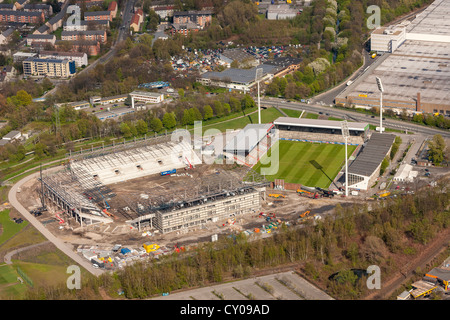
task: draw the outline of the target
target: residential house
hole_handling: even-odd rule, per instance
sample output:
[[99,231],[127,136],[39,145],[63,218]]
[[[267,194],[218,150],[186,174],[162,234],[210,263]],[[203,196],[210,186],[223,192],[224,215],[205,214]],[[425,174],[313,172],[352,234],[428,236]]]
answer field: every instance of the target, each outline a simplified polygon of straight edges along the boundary
[[0,81],[2,82],[6,82],[12,80],[17,74],[17,73],[16,69],[12,66],[3,66],[5,67],[0,67]]
[[14,2],[14,6],[15,6],[17,10],[19,10],[23,9],[25,5],[30,1],[28,0],[17,0]]
[[10,38],[13,33],[15,29],[13,28],[8,28],[8,29],[1,33],[0,36],[0,45],[6,44],[10,39]]
[[112,1],[109,5],[108,7],[108,11],[110,11],[113,19],[114,18],[117,16],[118,6],[117,2],[116,1]]
[[134,32],[138,32],[139,31],[144,18],[144,14],[142,9],[137,9],[131,20],[130,27]]

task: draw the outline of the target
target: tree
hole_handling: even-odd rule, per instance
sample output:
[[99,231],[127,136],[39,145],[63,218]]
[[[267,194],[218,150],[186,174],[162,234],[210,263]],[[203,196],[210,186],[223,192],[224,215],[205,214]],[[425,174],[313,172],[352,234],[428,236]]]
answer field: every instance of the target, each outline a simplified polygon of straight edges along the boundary
[[155,117],[150,122],[150,129],[154,131],[154,132],[158,132],[162,129],[163,125],[160,119]]
[[439,164],[443,161],[444,157],[444,153],[446,146],[445,142],[441,134],[437,134],[435,135],[434,135],[432,140],[428,143],[429,151],[429,157],[435,164]]
[[166,112],[163,117],[162,122],[163,126],[167,128],[167,129],[171,129],[175,127],[176,125],[176,121],[175,114],[172,112]]
[[213,111],[210,105],[206,105],[203,109],[203,119],[206,120],[207,120],[213,117]]
[[147,133],[148,132],[148,128],[147,123],[143,120],[141,119],[137,121],[136,126],[137,133],[140,135],[143,135]]
[[120,130],[124,137],[127,138],[131,137],[132,135],[131,129],[130,128],[128,124],[124,122],[120,124]]

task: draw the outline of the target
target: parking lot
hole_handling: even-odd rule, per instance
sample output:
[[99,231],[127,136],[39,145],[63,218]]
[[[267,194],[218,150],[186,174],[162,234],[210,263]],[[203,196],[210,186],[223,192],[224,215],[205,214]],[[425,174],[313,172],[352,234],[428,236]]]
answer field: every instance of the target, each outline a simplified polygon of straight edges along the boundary
[[248,279],[212,286],[175,293],[171,293],[151,299],[153,300],[332,300],[332,298],[324,292],[320,290],[292,271],[280,273]]

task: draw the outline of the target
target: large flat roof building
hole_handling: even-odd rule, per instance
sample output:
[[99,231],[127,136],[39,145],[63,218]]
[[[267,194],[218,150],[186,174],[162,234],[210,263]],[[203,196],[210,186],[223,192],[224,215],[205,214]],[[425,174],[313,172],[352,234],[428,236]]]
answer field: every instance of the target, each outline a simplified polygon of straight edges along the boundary
[[[346,104],[369,109],[380,106],[380,93],[377,88],[376,77],[381,79],[385,90],[383,94],[383,108],[388,108],[399,114],[405,111],[410,114],[418,112],[431,113],[438,113],[450,116],[450,23],[447,17],[450,15],[450,2],[445,0],[436,0],[411,22],[396,27],[376,29],[372,34],[371,40],[376,50],[387,52],[378,66],[370,73],[361,77],[339,94],[335,100],[336,104]],[[379,37],[387,30],[393,31],[391,37],[395,37],[398,31],[405,29],[404,35],[398,35],[398,41],[393,38],[389,42],[377,43]]]

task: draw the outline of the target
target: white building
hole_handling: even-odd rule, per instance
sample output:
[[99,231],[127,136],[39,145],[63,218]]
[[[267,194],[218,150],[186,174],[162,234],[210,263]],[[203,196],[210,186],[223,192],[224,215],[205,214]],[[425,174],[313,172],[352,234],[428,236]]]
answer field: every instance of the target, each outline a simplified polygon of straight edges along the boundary
[[88,66],[88,58],[86,53],[82,52],[70,52],[48,51],[42,51],[38,54],[40,58],[61,59],[67,59],[71,61],[75,61],[76,68],[77,67]]
[[21,136],[21,132],[19,131],[14,130],[12,131],[11,131],[2,138],[4,140],[12,141],[13,140],[19,139]]
[[380,27],[374,30],[371,35],[371,50],[379,52],[393,52],[405,41],[406,37],[406,27],[403,25],[395,25],[397,26],[384,27]]
[[275,20],[290,19],[294,18],[297,14],[298,10],[291,8],[289,4],[281,4],[275,5],[269,5],[267,12],[267,19],[270,20]]
[[418,171],[414,171],[411,169],[413,169],[412,165],[406,164],[401,164],[399,168],[393,179],[394,181],[403,182],[412,182],[417,175],[418,175]]
[[153,92],[139,91],[134,91],[129,94],[132,101],[132,108],[136,107],[135,106],[134,104],[135,100],[141,101],[147,103],[159,103],[163,101],[164,99],[164,94],[160,93]]

